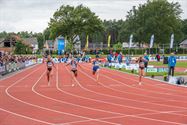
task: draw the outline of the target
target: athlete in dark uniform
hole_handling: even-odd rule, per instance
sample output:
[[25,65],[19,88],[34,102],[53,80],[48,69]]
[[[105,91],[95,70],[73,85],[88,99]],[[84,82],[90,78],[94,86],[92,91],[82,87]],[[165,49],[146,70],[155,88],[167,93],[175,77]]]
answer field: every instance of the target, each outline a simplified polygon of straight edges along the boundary
[[75,60],[73,56],[71,60],[66,66],[71,65],[71,70],[73,73],[76,78],[77,76],[77,70],[78,62],[76,61]]
[[[81,67],[78,63],[74,58],[73,56],[71,59],[71,60],[66,66],[70,65],[71,67],[72,77],[74,76],[77,77],[78,69],[77,71],[78,65]],[[74,86],[73,82],[72,85],[73,86]],[[73,80],[74,79],[72,79],[72,80]]]
[[145,74],[145,70],[144,72],[145,66],[145,62],[146,60],[141,56],[140,56],[137,61],[137,62],[139,65],[139,85],[143,84],[141,82],[142,78]]
[[50,85],[50,77],[52,77],[52,67],[54,66],[55,67],[50,55],[49,54],[46,61],[47,69],[47,74],[48,86]]
[[93,71],[93,75],[97,74],[97,79],[96,79],[98,83],[99,77],[99,72],[100,68],[99,65],[100,63],[98,58],[96,58],[94,62],[93,60],[93,66],[92,71],[93,69],[92,73]]

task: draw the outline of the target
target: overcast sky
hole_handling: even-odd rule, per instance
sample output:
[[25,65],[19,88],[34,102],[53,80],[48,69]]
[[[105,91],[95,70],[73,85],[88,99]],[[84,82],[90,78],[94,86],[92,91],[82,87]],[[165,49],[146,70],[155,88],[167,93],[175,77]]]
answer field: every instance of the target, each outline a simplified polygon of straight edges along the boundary
[[[89,7],[92,11],[96,13],[101,19],[125,19],[127,12],[128,11],[134,6],[145,3],[148,0],[0,0],[0,32],[2,31],[13,32],[24,31],[41,32],[47,27],[50,17],[52,17],[53,13],[63,4],[67,5],[77,5],[82,4]],[[168,0],[170,1],[179,2],[181,5],[183,10],[183,14],[180,16],[184,19],[187,19],[187,0]]]

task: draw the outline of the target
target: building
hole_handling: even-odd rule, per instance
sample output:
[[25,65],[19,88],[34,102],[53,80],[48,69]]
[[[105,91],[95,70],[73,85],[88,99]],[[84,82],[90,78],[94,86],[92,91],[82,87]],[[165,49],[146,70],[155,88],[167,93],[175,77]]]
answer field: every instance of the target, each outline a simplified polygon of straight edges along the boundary
[[23,41],[30,46],[31,46],[33,53],[36,53],[38,50],[39,49],[38,44],[37,38],[33,37],[31,38],[24,38]]
[[44,46],[44,51],[47,53],[52,53],[53,50],[54,52],[54,41],[52,40],[46,40]]
[[21,39],[17,36],[13,35],[12,36],[8,36],[10,37],[0,39],[0,51],[5,52],[9,52],[10,53],[14,51],[14,46],[16,45],[16,41]]
[[0,51],[9,52],[13,52],[17,41],[19,41],[33,49],[33,53],[36,53],[38,49],[38,43],[36,38],[27,38],[23,39],[16,35],[10,35],[12,36],[8,36],[7,38],[0,39]]
[[183,48],[187,48],[187,39],[185,40],[184,41],[180,43],[180,47]]

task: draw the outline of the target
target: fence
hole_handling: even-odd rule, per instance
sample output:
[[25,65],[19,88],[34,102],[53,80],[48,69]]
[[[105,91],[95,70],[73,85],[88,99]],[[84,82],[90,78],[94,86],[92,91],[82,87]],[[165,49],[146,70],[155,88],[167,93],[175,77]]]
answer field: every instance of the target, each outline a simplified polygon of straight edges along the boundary
[[36,64],[36,60],[27,60],[29,61],[15,63],[15,62],[4,64],[6,65],[0,66],[0,75],[4,75],[9,73],[14,72],[21,69],[25,68],[32,65]]

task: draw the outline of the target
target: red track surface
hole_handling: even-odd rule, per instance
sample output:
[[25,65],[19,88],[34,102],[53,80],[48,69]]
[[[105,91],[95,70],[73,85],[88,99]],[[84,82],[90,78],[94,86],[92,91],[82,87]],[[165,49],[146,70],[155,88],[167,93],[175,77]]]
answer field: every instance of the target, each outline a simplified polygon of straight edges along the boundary
[[[46,75],[45,71],[46,69],[45,65],[39,65],[32,67],[6,79],[0,81],[0,125],[71,125],[145,125],[187,125],[187,88],[183,88],[178,86],[175,86],[148,79],[144,79],[143,85],[139,86],[137,83],[138,77],[112,70],[102,69],[99,83],[96,83],[95,76],[92,75],[90,64],[81,64],[83,68],[79,70],[77,79],[71,77],[69,67],[65,67],[64,64],[58,64],[53,76],[52,82],[50,87],[47,86]],[[75,83],[74,87],[70,86]]]

